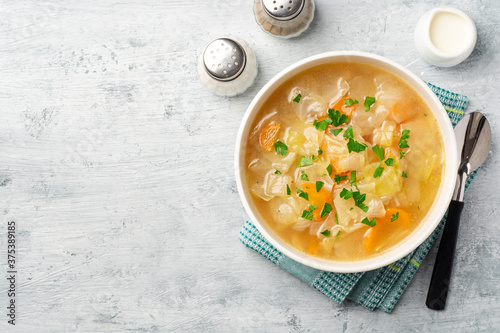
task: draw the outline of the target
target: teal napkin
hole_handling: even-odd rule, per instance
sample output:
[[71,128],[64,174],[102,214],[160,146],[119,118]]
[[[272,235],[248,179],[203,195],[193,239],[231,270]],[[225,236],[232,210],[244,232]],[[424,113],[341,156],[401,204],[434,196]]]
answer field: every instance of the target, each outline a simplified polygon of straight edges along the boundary
[[[446,220],[447,213],[432,234],[414,251],[405,257],[392,264],[376,270],[360,273],[336,273],[323,271],[311,268],[294,261],[281,253],[269,243],[265,239],[251,222],[247,221],[240,232],[239,239],[243,244],[259,253],[271,261],[299,278],[309,285],[328,297],[340,303],[347,298],[370,310],[378,308],[389,314],[406,288],[443,228]],[[429,86],[444,106],[454,127],[462,117],[468,100],[466,96],[453,93],[428,83]],[[476,174],[477,170],[468,177],[465,188],[466,190]]]

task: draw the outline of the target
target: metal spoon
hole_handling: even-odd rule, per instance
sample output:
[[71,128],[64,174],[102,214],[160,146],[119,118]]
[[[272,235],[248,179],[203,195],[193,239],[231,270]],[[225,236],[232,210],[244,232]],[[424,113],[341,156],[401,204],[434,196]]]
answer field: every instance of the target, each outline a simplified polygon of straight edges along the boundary
[[450,283],[450,279],[453,263],[461,212],[464,206],[463,198],[464,196],[464,188],[468,175],[478,168],[485,160],[488,155],[491,144],[491,130],[488,122],[484,115],[478,112],[473,112],[463,117],[454,130],[456,137],[459,155],[461,159],[454,193],[449,207],[447,220],[444,228],[433,271],[426,302],[428,308],[436,310],[441,310],[445,308],[446,300]]

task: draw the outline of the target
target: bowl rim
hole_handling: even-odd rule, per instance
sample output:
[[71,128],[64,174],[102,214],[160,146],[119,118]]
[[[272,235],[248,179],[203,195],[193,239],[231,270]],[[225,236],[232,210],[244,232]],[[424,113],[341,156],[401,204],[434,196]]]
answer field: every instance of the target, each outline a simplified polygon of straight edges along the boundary
[[[408,69],[392,60],[375,54],[357,51],[332,51],[314,55],[294,63],[281,71],[265,84],[255,96],[245,112],[238,131],[235,148],[234,167],[238,192],[243,205],[252,222],[267,241],[286,256],[300,263],[313,268],[326,271],[342,273],[354,273],[374,270],[391,264],[409,254],[424,242],[436,228],[446,212],[454,190],[458,166],[458,156],[455,137],[451,122],[444,107],[435,94],[425,82]],[[302,252],[286,243],[267,226],[266,222],[259,219],[259,213],[252,202],[252,198],[245,181],[245,155],[240,153],[245,151],[246,140],[250,129],[250,125],[264,102],[282,84],[295,75],[307,69],[320,65],[335,62],[359,62],[373,65],[385,69],[398,76],[412,86],[422,97],[434,114],[443,137],[445,161],[444,175],[436,199],[425,217],[426,221],[418,227],[398,245],[373,258],[357,261],[334,261],[317,258]]]

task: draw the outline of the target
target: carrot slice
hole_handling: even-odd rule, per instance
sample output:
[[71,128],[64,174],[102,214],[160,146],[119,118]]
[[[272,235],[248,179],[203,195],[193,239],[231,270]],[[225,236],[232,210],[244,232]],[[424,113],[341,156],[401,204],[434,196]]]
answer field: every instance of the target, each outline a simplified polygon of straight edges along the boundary
[[[372,252],[379,249],[390,241],[391,237],[397,236],[398,232],[406,230],[411,227],[411,221],[409,215],[404,209],[391,207],[386,209],[386,212],[384,216],[376,219],[376,225],[368,229],[364,236],[364,248],[366,252]],[[393,223],[390,219],[394,219]]]
[[321,218],[321,213],[325,204],[326,203],[330,204],[333,208],[332,200],[329,192],[323,187],[321,188],[319,192],[316,189],[316,183],[303,183],[303,189],[308,195],[309,200],[310,204],[319,207],[313,210],[313,217],[315,221],[320,221],[325,219],[326,217]]
[[355,105],[347,106],[345,105],[345,101],[343,100],[350,98],[349,95],[342,97],[334,103],[333,109],[337,110],[349,116],[351,116],[352,113],[354,109]]
[[273,122],[264,127],[260,135],[260,143],[263,148],[269,152],[272,150],[273,146],[276,142],[277,136],[281,127],[280,123],[275,123]]

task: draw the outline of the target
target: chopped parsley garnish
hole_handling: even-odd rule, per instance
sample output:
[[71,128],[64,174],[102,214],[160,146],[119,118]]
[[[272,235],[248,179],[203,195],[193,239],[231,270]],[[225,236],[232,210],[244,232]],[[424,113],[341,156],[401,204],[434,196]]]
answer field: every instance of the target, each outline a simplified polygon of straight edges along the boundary
[[346,140],[350,139],[354,137],[353,134],[353,130],[351,125],[350,127],[346,129],[343,135],[343,136]]
[[337,128],[339,129],[331,129],[330,132],[335,136],[336,136],[341,132],[342,132],[343,129],[341,128]]
[[336,224],[339,224],[338,219],[338,217],[336,213],[335,216],[335,220]]
[[304,198],[306,200],[310,199],[308,198],[308,194],[305,192],[297,188],[296,191],[299,196],[300,197]]
[[365,106],[365,110],[367,113],[370,109],[371,105],[375,103],[376,100],[375,97],[367,97],[369,96],[365,97],[364,108]]
[[385,160],[385,164],[388,166],[393,166],[394,159],[393,158],[389,158]]
[[338,239],[341,233],[340,229],[335,237],[335,239]]
[[304,210],[302,214],[302,217],[308,220],[312,221],[313,217],[313,213],[311,211],[305,210]]
[[280,154],[284,156],[286,156],[288,151],[288,148],[286,144],[280,141],[277,141],[274,146],[275,148],[276,154]]
[[400,148],[409,148],[409,146],[407,142],[407,139],[410,138],[410,130],[406,129],[404,130],[403,130],[398,146]]
[[342,176],[336,175],[334,177],[334,181],[339,185],[341,181],[345,180],[347,177],[346,175]]
[[283,174],[278,170],[277,170],[273,173],[275,174],[279,174],[277,175]]
[[353,194],[353,198],[355,202],[355,206],[356,206],[362,210],[366,213],[368,210],[368,206],[367,206],[363,203],[366,198],[366,194],[360,194],[360,192],[358,191],[354,191]]
[[350,190],[348,190],[345,188],[340,192],[339,196],[344,199],[347,200],[353,197],[353,192]]
[[424,114],[424,117],[427,117],[427,114]]
[[323,186],[324,184],[324,182],[320,181],[316,181],[316,188],[317,192],[319,192]]
[[350,174],[350,185],[352,186],[356,186],[356,171],[354,170],[352,170]]
[[406,172],[404,170],[402,173],[402,177],[407,178],[408,178],[408,176]]
[[317,206],[311,205],[309,207],[309,211],[311,211],[311,212],[318,208]]
[[380,147],[377,145],[373,146],[372,149],[373,151],[379,159],[382,160],[384,159],[384,149]]
[[318,122],[315,120],[316,121],[312,124],[316,127],[315,128],[321,131],[324,131],[332,122],[332,121],[330,117],[326,117],[325,119]]
[[312,165],[313,165],[313,159],[311,157],[303,156],[302,156],[299,162],[298,168],[299,167],[307,166]]
[[319,233],[325,236],[325,237],[329,237],[331,234],[330,230],[326,229],[323,231]]
[[381,163],[380,162],[378,163],[373,175],[374,178],[377,178],[381,176],[384,169],[385,168],[381,167]]
[[331,175],[333,170],[332,171],[332,167],[330,163],[326,169],[327,170],[329,175]]
[[332,206],[330,204],[326,203],[325,203],[320,216],[322,217],[320,218],[323,218],[327,216],[332,210]]
[[397,218],[398,220],[399,214],[399,212],[396,212],[396,214],[392,214],[391,218],[391,222],[394,222]]
[[293,100],[293,102],[299,103],[301,98],[301,94],[299,93]]
[[321,154],[322,156],[323,151],[320,147],[318,150],[318,158]]
[[354,139],[350,138],[347,144],[348,150],[349,154],[350,153],[353,151],[358,153],[365,150],[367,146],[368,145],[355,141]]
[[400,159],[402,159],[405,155],[405,153],[400,149],[399,148],[400,155]]
[[301,180],[309,181],[309,179],[307,175],[304,171],[301,171]]
[[286,189],[287,195],[291,195],[291,191],[289,185],[288,184],[286,185],[287,191]]
[[367,225],[371,227],[375,226],[376,224],[376,218],[374,218],[371,220],[370,220],[366,217],[360,222]]
[[354,100],[350,98],[347,99],[344,99],[345,105],[345,106],[349,106],[360,103],[356,100]]
[[332,121],[332,125],[336,127],[337,127],[344,123],[345,124],[347,125],[349,121],[349,119],[347,115],[345,114],[343,114],[339,111],[333,109],[329,109],[328,112],[329,116]]

